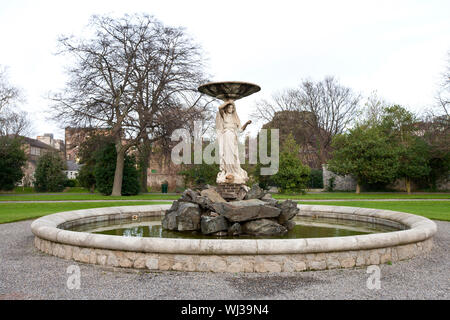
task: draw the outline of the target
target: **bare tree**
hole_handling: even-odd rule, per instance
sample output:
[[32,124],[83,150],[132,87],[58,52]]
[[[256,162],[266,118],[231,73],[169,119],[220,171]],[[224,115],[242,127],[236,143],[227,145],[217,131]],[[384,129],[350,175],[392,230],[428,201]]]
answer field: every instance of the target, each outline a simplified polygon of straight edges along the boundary
[[64,37],[59,40],[64,52],[76,58],[76,65],[69,70],[70,79],[64,92],[53,95],[55,115],[56,119],[61,120],[74,126],[105,128],[110,129],[115,141],[117,156],[116,167],[112,195],[121,195],[121,190],[124,160],[125,154],[130,147],[142,144],[148,145],[161,137],[158,133],[162,123],[171,119],[164,114],[172,114],[171,110],[179,104],[186,91],[193,91],[201,77],[201,63],[200,49],[184,33],[182,29],[167,27],[152,17],[145,15],[125,16],[119,19],[103,16],[92,16],[90,26],[96,32],[91,39]]
[[0,112],[6,107],[16,103],[20,98],[21,95],[19,89],[13,86],[9,83],[6,66],[4,67],[0,66]]
[[206,81],[203,69],[203,60],[200,47],[191,39],[187,36],[182,28],[167,27],[160,25],[154,43],[156,54],[151,54],[148,46],[140,48],[137,59],[138,63],[135,67],[135,80],[133,84],[138,94],[136,100],[136,130],[146,130],[147,135],[143,135],[138,147],[141,159],[141,186],[144,191],[147,186],[147,173],[151,152],[151,147],[153,143],[158,141],[163,152],[167,152],[170,145],[169,138],[174,129],[185,127],[195,119],[204,119],[209,110],[208,107],[209,103],[201,96],[197,89],[200,84]]
[[300,98],[298,89],[285,89],[282,91],[280,91],[273,94],[270,100],[264,99],[256,102],[256,107],[254,111],[251,115],[252,117],[264,122],[269,122],[273,120],[275,113],[285,111],[299,111],[300,107]]
[[[442,75],[442,82],[436,97],[437,104],[432,107],[427,109],[422,113],[420,127],[420,133],[428,144],[430,145],[431,157],[432,161],[449,162],[441,159],[448,159],[450,151],[450,116],[449,112],[450,100],[450,50],[448,53],[447,68]],[[444,177],[449,172],[443,172]]]
[[306,126],[315,137],[315,153],[319,163],[324,164],[328,159],[331,145],[332,137],[345,131],[356,120],[359,110],[360,95],[354,94],[350,88],[343,86],[333,77],[325,77],[324,80],[316,82],[309,80],[304,80],[298,88],[288,89],[273,96],[272,101],[262,101],[256,105],[256,110],[252,115],[260,120],[267,121],[272,120],[276,112],[289,111],[296,111],[308,113],[310,116],[305,117],[301,124]]
[[15,136],[24,135],[29,135],[31,131],[31,124],[27,113],[23,111],[13,111],[6,107],[3,112],[0,113],[0,135],[11,135]]
[[441,87],[438,92],[436,98],[438,106],[438,107],[442,113],[443,110],[444,115],[448,117],[450,116],[449,112],[450,106],[450,51],[448,52],[447,67],[447,68],[443,74],[442,75],[442,82]]
[[198,99],[190,104],[188,102],[171,103],[168,105],[161,105],[159,110],[155,115],[151,110],[140,112],[140,125],[147,123],[147,135],[143,136],[141,141],[137,146],[139,151],[141,175],[141,185],[143,192],[147,188],[147,172],[153,145],[157,143],[161,154],[169,155],[173,145],[171,138],[172,132],[176,129],[185,128],[193,132],[194,122],[199,121],[203,123],[203,127],[206,128],[210,122],[211,118],[208,106],[208,102],[204,103],[200,103],[201,99]]
[[16,136],[29,134],[31,125],[27,113],[19,109],[18,104],[23,101],[23,97],[21,91],[16,87],[10,84],[9,82],[6,68],[0,66],[0,135],[12,135]]
[[384,109],[389,105],[386,101],[378,95],[376,91],[373,91],[366,99],[361,115],[360,120],[359,118],[358,123],[362,124],[371,125],[378,125],[381,121],[383,115]]
[[431,157],[435,159],[442,159],[449,156],[450,151],[450,116],[449,112],[450,104],[450,51],[448,52],[447,67],[442,76],[442,81],[436,96],[436,104],[432,107],[425,110],[422,114],[422,128],[421,132],[424,138],[431,147]]

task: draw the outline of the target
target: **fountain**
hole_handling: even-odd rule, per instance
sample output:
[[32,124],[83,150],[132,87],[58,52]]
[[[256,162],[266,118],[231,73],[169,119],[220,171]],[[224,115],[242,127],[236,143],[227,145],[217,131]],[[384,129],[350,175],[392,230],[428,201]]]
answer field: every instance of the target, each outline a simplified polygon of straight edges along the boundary
[[[199,87],[199,91],[223,100],[216,117],[216,128],[218,132],[220,160],[220,171],[217,177],[217,186],[186,190],[172,205],[158,205],[100,208],[56,213],[35,220],[30,227],[35,237],[34,246],[44,252],[69,260],[105,266],[153,270],[224,272],[289,272],[359,267],[408,259],[431,250],[433,237],[436,232],[436,224],[427,218],[410,214],[385,210],[330,206],[300,205],[290,200],[279,202],[257,185],[248,188],[245,184],[248,178],[236,157],[237,132],[245,129],[249,122],[242,126],[236,112],[234,101],[259,91],[259,86],[241,82],[219,82],[206,84]],[[310,226],[317,228],[305,230],[300,233],[299,227]],[[325,233],[317,227],[329,230]]]
[[272,198],[270,193],[264,191],[256,184],[249,188],[245,184],[248,180],[247,172],[241,168],[239,159],[238,140],[238,134],[244,131],[252,121],[248,121],[242,126],[236,111],[234,101],[242,98],[260,90],[260,87],[254,84],[242,82],[214,82],[199,86],[199,91],[225,101],[219,106],[216,116],[216,129],[219,148],[220,170],[216,179],[217,187],[209,186],[202,190],[195,190],[187,189],[178,201],[174,202],[162,221],[162,227],[167,230],[176,231],[197,231],[203,234],[222,235],[235,235],[272,236],[285,234],[296,225],[292,220],[298,213],[297,205],[293,201],[289,200],[280,203]]
[[[117,229],[117,222],[134,223],[133,216],[137,216],[143,220],[153,217],[161,219],[172,206],[169,205],[137,206],[100,208],[57,213],[39,218],[32,223],[31,230],[35,236],[34,245],[38,250],[64,259],[103,266],[152,270],[195,271],[212,272],[290,272],[344,268],[349,268],[388,263],[393,263],[427,253],[431,250],[433,237],[436,232],[436,223],[426,218],[410,214],[385,210],[318,205],[298,205],[299,211],[298,218],[306,217],[313,220],[324,218],[338,221],[360,222],[389,227],[392,231],[351,235],[339,235],[314,238],[273,238],[269,237],[235,238],[226,238],[201,235],[187,238],[154,236],[148,237],[132,236],[132,231],[121,236],[101,233],[91,233],[87,226],[94,223],[112,225]],[[96,225],[91,231],[99,231]]]

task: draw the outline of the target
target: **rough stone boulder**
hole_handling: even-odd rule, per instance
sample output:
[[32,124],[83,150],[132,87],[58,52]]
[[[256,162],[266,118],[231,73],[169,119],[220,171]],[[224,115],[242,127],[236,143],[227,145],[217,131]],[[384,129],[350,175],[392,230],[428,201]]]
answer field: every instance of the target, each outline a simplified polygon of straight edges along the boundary
[[162,225],[163,229],[170,230],[177,230],[177,222],[176,218],[177,216],[177,212],[175,211],[171,211],[173,212],[168,211],[165,215],[162,220]]
[[278,202],[256,184],[250,189],[245,186],[240,186],[240,198],[244,195],[253,199],[230,201],[226,201],[215,188],[208,188],[200,191],[189,189],[185,190],[179,200],[173,202],[162,221],[162,227],[169,230],[184,231],[200,231],[204,234],[220,236],[226,235],[233,236],[244,234],[261,236],[282,235],[295,226],[295,222],[291,221],[298,213],[297,204],[291,200]]
[[201,212],[200,208],[197,204],[188,202],[175,202],[164,217],[162,221],[162,228],[170,230],[187,231],[191,231],[200,229]]
[[293,229],[295,227],[296,223],[292,220],[289,220],[287,221],[283,224],[282,225],[289,231]]
[[276,206],[278,203],[279,202],[275,199],[273,199],[271,194],[270,193],[266,193],[260,200],[261,200],[272,206]]
[[296,203],[294,201],[290,200],[286,200],[276,205],[281,211],[281,212],[278,218],[278,223],[283,224],[295,217],[298,214],[299,210]]
[[178,210],[179,204],[180,202],[177,200],[173,202],[170,208],[167,212],[167,213]]
[[200,193],[201,196],[206,198],[213,203],[215,203],[226,202],[226,201],[215,189],[211,188],[203,190]]
[[264,190],[261,188],[260,188],[258,184],[253,184],[253,185],[249,191],[248,189],[246,196],[245,195],[245,200],[256,199],[261,199],[265,194]]
[[242,229],[243,233],[251,235],[260,236],[268,236],[283,235],[287,233],[288,229],[272,220],[266,219],[255,220],[246,222],[242,224]]
[[242,234],[242,228],[240,224],[236,222],[229,227],[228,231],[228,235],[232,236],[236,236]]
[[229,225],[227,220],[225,217],[221,216],[214,217],[208,216],[203,216],[201,219],[201,232],[204,234],[210,234],[215,233],[221,231],[228,230]]
[[240,222],[258,219],[271,218],[276,218],[280,215],[281,211],[279,208],[269,205],[263,201],[256,199],[249,200],[235,201],[223,203],[217,203],[213,205],[216,212],[226,217],[229,221],[234,222]]
[[214,188],[208,188],[210,189],[205,189],[200,192],[190,189],[185,190],[181,196],[180,201],[191,202],[199,205],[203,210],[210,211],[214,210],[213,204],[215,203],[226,202]]
[[216,187],[208,184],[205,184],[199,187],[201,188],[198,188],[202,191],[207,189],[211,189],[216,190]]
[[238,193],[237,192],[236,200],[241,201],[239,200],[244,200],[247,195],[247,194],[250,189],[248,186],[244,185],[242,185]]
[[186,189],[182,194],[180,200],[182,201],[191,202],[195,202],[196,198],[200,196],[200,193],[194,190],[190,189]]

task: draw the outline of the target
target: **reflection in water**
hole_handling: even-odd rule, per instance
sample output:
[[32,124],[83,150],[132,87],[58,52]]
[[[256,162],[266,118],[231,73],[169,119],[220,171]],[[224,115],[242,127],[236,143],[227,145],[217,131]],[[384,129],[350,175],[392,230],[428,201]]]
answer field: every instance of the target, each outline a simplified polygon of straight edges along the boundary
[[[161,225],[161,217],[147,217],[136,221],[132,221],[128,219],[90,223],[78,226],[71,229],[73,231],[78,231],[102,234],[130,237],[180,238],[189,239],[253,239],[258,237],[244,235],[232,237],[233,236],[218,236],[204,235],[199,232],[180,232],[164,230]],[[336,237],[358,235],[364,234],[395,231],[397,229],[376,224],[347,220],[342,220],[326,218],[298,217],[294,220],[296,222],[296,226],[284,236],[265,237],[263,238],[282,239],[308,238],[329,237]]]
[[143,237],[144,235],[144,228],[142,227],[132,227],[130,228],[124,228],[122,232],[122,236],[129,237]]

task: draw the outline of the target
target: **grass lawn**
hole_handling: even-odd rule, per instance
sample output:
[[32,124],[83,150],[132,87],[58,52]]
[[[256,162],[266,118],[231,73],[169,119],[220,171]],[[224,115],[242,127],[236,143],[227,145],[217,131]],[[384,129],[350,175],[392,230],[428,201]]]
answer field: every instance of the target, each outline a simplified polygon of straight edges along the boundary
[[[1,191],[0,194],[14,195],[19,194],[34,194],[37,192],[31,187],[15,187],[14,190],[10,191]],[[62,193],[87,193],[90,191],[82,187],[69,187],[71,188],[66,188]]]
[[374,202],[366,201],[360,201],[362,202],[355,201],[347,202],[343,201],[335,202],[304,202],[298,201],[299,203],[304,204],[329,205],[341,206],[358,207],[366,208],[383,209],[404,212],[410,213],[426,217],[432,219],[450,221],[450,202],[446,201],[385,201],[387,202],[379,201]]
[[388,193],[363,193],[359,194],[348,192],[325,192],[321,193],[312,193],[303,195],[299,194],[290,195],[284,194],[277,194],[272,197],[279,199],[295,199],[302,200],[300,199],[315,200],[323,200],[328,199],[332,200],[334,199],[338,200],[353,199],[450,199],[450,193],[433,193],[413,194],[409,195],[405,193],[398,193],[394,192]]
[[[49,214],[64,211],[93,208],[119,206],[157,204],[170,204],[162,200],[161,202],[134,202],[122,201],[114,202],[66,203],[0,203],[0,223],[5,223],[35,218]],[[332,205],[384,209],[412,213],[432,219],[450,221],[450,202],[446,201],[378,201],[374,202],[368,201],[356,201],[318,202],[308,201],[303,204]],[[161,199],[162,195],[151,195],[151,199]],[[123,197],[121,199],[129,199],[132,197]],[[171,196],[176,199],[180,196]],[[166,199],[170,199],[168,195]],[[111,199],[109,196],[105,198]]]
[[35,203],[0,203],[0,223],[5,223],[36,218],[46,215],[58,212],[92,208],[109,207],[119,206],[142,205],[171,204],[167,202],[130,202],[122,201],[120,202],[106,202],[84,203],[47,203],[43,204]]
[[132,196],[104,196],[100,194],[80,194],[63,193],[59,194],[38,194],[16,195],[4,195],[0,196],[0,202],[3,201],[47,201],[70,200],[134,200],[174,200],[178,199],[182,195],[175,195],[151,194],[147,194]]
[[[179,198],[181,194],[144,194],[133,196],[124,196],[120,197],[106,196],[97,193],[95,194],[73,194],[69,193],[53,194],[48,194],[4,195],[0,195],[0,201],[36,201],[45,200],[49,201],[62,200],[175,200]],[[359,195],[353,193],[337,192],[335,193],[323,193],[299,195],[291,195],[277,194],[272,197],[282,200],[285,199],[292,199],[299,200],[306,199],[311,200],[334,199],[402,199],[450,199],[450,193],[437,193],[415,194],[408,195],[403,193],[363,193]]]

